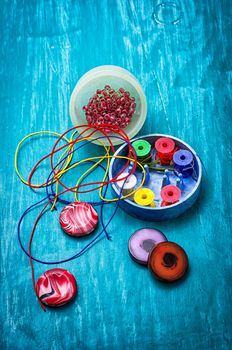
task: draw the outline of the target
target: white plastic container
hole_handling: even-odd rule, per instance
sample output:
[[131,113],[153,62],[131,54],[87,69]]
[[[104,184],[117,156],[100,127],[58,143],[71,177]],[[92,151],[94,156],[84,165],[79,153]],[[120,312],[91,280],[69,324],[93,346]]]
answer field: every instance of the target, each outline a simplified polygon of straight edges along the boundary
[[[130,92],[131,96],[135,97],[136,107],[135,112],[128,126],[124,129],[131,140],[141,129],[145,121],[147,113],[147,103],[145,95],[139,82],[129,71],[120,67],[112,65],[105,65],[103,66],[99,66],[89,71],[80,78],[75,87],[72,93],[69,106],[72,123],[75,125],[87,124],[85,113],[82,108],[87,105],[90,98],[95,94],[97,89],[103,89],[105,85],[110,85],[113,89],[117,90],[121,87]],[[111,142],[115,145],[121,144],[125,141],[114,138]],[[108,141],[105,139],[101,139],[102,144],[109,145]],[[99,133],[96,133],[94,137],[103,136]],[[97,140],[93,143],[101,145],[101,143]]]

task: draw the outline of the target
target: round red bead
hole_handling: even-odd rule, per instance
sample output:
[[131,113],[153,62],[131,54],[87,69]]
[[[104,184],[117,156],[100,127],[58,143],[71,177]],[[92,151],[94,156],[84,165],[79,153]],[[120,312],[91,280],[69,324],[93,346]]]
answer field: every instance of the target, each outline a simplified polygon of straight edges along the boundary
[[60,216],[60,224],[64,232],[72,236],[84,236],[89,234],[96,228],[98,221],[98,215],[94,208],[88,203],[84,202],[74,202],[69,204],[61,211]]
[[77,284],[74,276],[68,271],[64,269],[60,268],[54,268],[43,273],[39,278],[36,284],[36,292],[39,298],[42,303],[48,306],[54,307],[58,307],[66,304],[73,299],[77,292]]

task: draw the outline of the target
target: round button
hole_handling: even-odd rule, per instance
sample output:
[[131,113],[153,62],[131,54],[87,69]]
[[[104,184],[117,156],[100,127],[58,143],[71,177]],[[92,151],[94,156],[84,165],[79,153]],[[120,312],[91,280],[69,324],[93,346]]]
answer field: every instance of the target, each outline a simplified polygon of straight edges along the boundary
[[149,256],[148,262],[148,266],[156,278],[162,281],[171,282],[178,280],[183,277],[187,270],[188,266],[188,259],[187,255],[183,249],[178,244],[171,242],[162,242],[155,246],[151,252]]
[[66,304],[73,299],[77,292],[77,286],[75,278],[70,272],[64,269],[60,268],[54,268],[43,273],[39,278],[36,284],[36,292],[41,302],[48,306],[54,307],[58,307]]
[[147,228],[143,228],[133,233],[129,240],[128,245],[128,249],[131,256],[133,260],[134,260],[138,263],[143,265],[147,265],[148,261],[148,256],[151,251],[158,243],[162,242],[167,241],[167,239],[164,234],[160,231],[156,229]]
[[61,211],[60,216],[60,224],[63,230],[68,234],[72,236],[82,236],[90,234],[96,227],[98,222],[98,215],[94,208],[90,204],[83,202],[73,202],[68,205]]

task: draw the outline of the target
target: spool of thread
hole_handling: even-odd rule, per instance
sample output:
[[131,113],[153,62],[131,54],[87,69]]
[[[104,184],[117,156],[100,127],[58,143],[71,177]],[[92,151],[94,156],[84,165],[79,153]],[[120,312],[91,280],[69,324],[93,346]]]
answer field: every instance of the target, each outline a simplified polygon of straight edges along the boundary
[[172,162],[173,155],[176,150],[175,146],[175,142],[171,139],[166,137],[160,137],[155,143],[155,148],[157,152],[157,157],[160,161],[161,165],[170,165],[171,160]]
[[[119,179],[123,178],[122,179],[121,181],[117,181],[117,184],[121,191],[122,188],[122,195],[127,195],[133,191],[137,183],[137,179],[135,175],[133,174],[129,176],[128,175],[128,173],[124,172],[117,178]],[[128,177],[126,178],[127,175]]]
[[168,185],[168,186],[163,187],[160,193],[162,200],[161,206],[168,206],[173,204],[179,201],[181,196],[181,192],[179,188],[176,186],[172,185]]
[[165,241],[167,242],[161,242],[155,246],[149,255],[148,262],[148,266],[149,268],[156,278],[164,282],[173,282],[178,280],[184,276],[187,271],[188,267],[188,257],[186,253],[182,247],[175,243]]
[[167,241],[167,239],[164,234],[160,231],[156,229],[148,228],[143,228],[134,232],[130,238],[128,244],[129,253],[133,260],[140,264],[145,265],[147,265],[148,261],[149,254],[156,245],[162,242]]
[[180,173],[185,177],[191,176],[193,172],[193,155],[190,151],[182,149],[180,149],[180,150],[174,153],[173,158],[174,168],[177,173]]
[[137,140],[133,142],[132,145],[134,147],[137,157],[139,161],[144,161],[149,162],[151,158],[151,145],[148,141],[144,140]]
[[155,197],[154,193],[151,189],[147,188],[143,187],[145,188],[141,188],[135,192],[134,196],[134,200],[136,204],[143,206],[150,206],[155,207],[154,199]]

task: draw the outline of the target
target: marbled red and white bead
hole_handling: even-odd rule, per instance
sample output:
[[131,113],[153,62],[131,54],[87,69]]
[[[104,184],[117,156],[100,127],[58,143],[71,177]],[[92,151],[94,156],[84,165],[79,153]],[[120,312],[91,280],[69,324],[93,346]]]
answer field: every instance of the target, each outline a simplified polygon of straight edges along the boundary
[[72,236],[82,236],[90,234],[96,227],[98,223],[98,215],[95,209],[89,204],[85,202],[74,202],[69,204],[61,211],[60,216],[60,224],[64,232]]
[[77,292],[77,285],[75,277],[68,271],[64,269],[60,268],[54,268],[43,273],[39,278],[36,284],[36,292],[39,298],[42,303],[48,306],[54,307],[58,307],[66,304],[73,299]]

